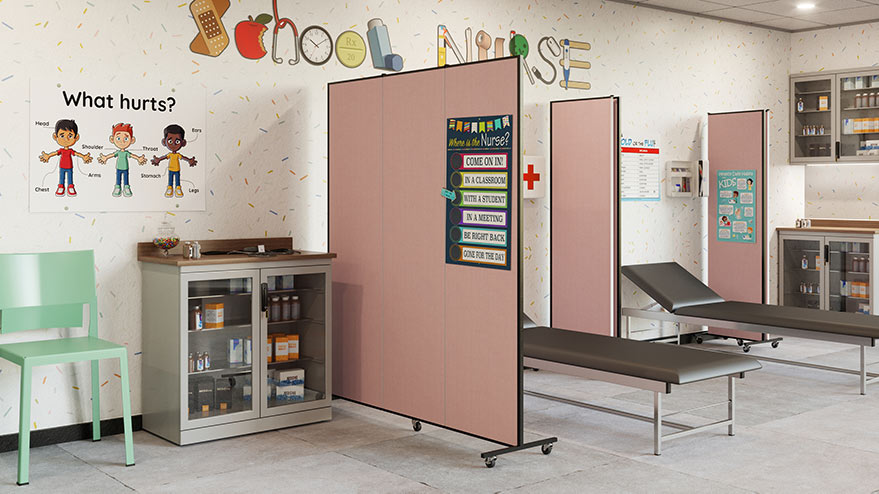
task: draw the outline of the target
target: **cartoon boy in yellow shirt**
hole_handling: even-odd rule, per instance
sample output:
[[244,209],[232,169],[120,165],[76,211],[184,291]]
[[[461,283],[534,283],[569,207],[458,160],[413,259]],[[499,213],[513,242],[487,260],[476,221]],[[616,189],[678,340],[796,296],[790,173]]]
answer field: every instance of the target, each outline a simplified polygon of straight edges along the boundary
[[151,161],[153,165],[157,166],[165,159],[169,159],[168,169],[169,173],[168,178],[168,186],[165,193],[165,197],[173,197],[176,192],[176,197],[183,197],[183,194],[180,183],[180,174],[181,170],[180,161],[182,159],[187,161],[191,167],[196,166],[197,162],[194,156],[189,158],[177,152],[186,145],[185,132],[181,126],[176,124],[171,124],[164,129],[164,136],[162,144],[171,151],[164,156],[160,157],[154,155]]

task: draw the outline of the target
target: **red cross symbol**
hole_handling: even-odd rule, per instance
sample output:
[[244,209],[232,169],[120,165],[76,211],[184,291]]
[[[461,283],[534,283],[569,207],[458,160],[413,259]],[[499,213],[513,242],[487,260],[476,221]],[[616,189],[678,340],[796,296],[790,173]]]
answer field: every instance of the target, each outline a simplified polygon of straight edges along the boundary
[[523,180],[527,183],[527,190],[534,190],[534,183],[540,180],[540,174],[534,172],[534,164],[527,164],[528,170],[523,176]]

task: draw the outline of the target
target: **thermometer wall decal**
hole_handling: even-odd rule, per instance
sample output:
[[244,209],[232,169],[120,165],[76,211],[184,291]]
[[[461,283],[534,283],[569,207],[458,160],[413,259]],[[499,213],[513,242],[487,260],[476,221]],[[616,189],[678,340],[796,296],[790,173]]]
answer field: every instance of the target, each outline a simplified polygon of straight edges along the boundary
[[579,69],[587,69],[591,68],[590,62],[571,58],[571,49],[587,51],[591,49],[591,45],[587,42],[572,41],[568,39],[564,39],[561,43],[563,50],[562,57],[559,62],[563,70],[563,80],[560,80],[560,86],[566,89],[570,88],[587,90],[591,88],[591,83],[583,81],[575,81],[570,79],[570,73],[572,68]]

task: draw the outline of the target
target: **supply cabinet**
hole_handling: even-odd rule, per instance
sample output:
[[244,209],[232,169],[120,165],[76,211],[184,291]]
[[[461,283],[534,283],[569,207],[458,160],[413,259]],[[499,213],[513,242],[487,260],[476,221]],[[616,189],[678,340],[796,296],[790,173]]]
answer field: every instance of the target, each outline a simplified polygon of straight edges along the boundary
[[862,233],[814,231],[807,229],[779,229],[779,236],[779,301],[780,305],[844,312],[871,314],[873,309],[875,269],[872,256],[877,238],[876,233]]
[[790,163],[839,163],[865,161],[879,161],[879,68],[830,72],[792,76],[790,84],[791,104],[791,141]]
[[146,430],[181,445],[331,419],[331,268],[329,255],[282,256],[287,260],[260,259],[258,263],[242,255],[248,262],[229,259],[229,263],[209,264],[182,260],[175,265],[143,261],[143,425]]

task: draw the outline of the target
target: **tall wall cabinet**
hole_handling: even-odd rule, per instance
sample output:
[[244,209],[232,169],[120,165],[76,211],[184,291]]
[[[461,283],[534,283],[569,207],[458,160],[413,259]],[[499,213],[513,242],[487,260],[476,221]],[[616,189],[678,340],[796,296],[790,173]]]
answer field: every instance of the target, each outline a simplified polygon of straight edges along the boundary
[[331,254],[304,254],[261,258],[234,256],[204,257],[200,260],[185,260],[178,256],[141,256],[143,280],[143,425],[146,430],[181,445],[331,419]]
[[799,164],[870,161],[879,161],[879,68],[826,72],[792,76],[790,80],[791,116],[790,162]]

